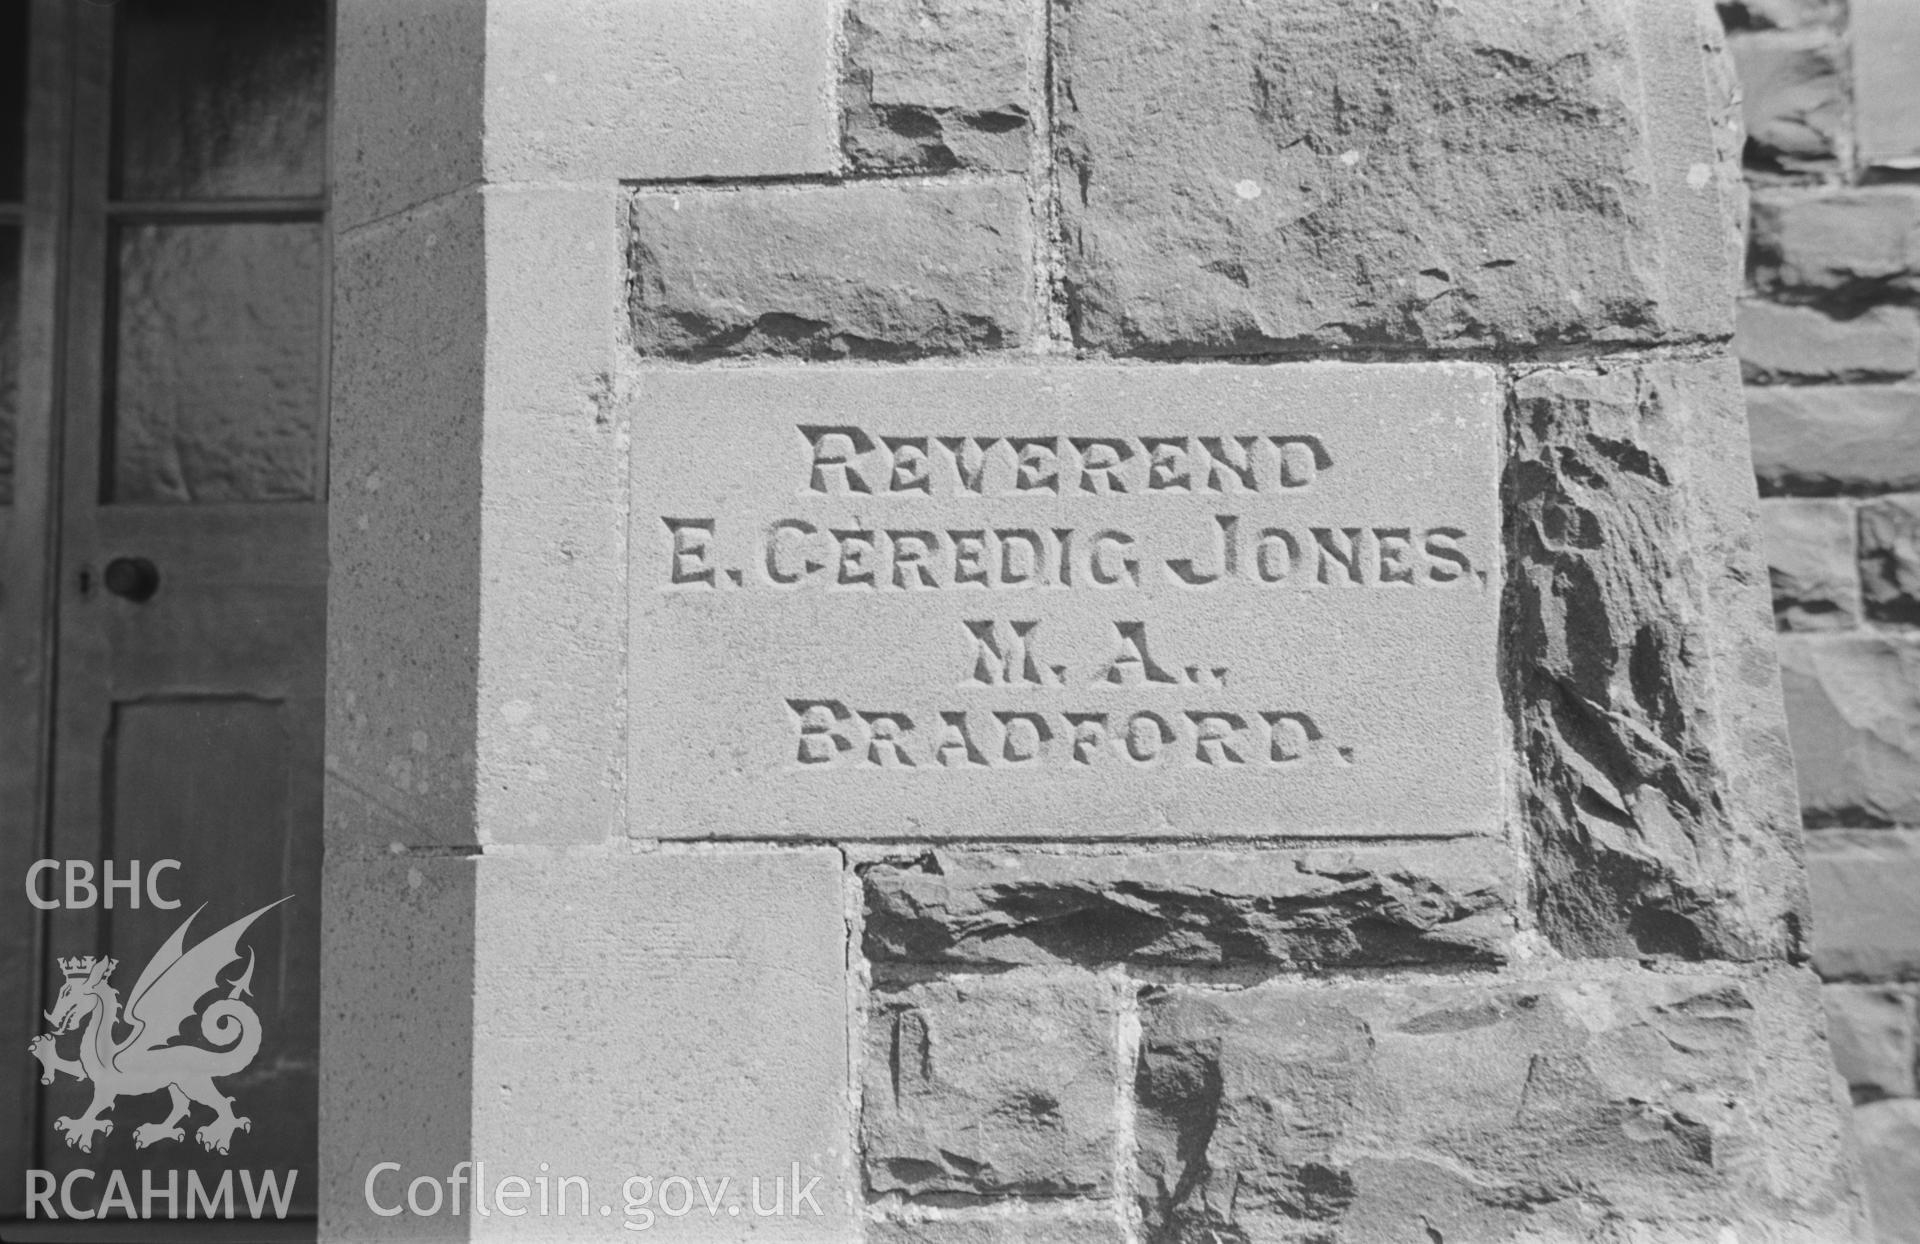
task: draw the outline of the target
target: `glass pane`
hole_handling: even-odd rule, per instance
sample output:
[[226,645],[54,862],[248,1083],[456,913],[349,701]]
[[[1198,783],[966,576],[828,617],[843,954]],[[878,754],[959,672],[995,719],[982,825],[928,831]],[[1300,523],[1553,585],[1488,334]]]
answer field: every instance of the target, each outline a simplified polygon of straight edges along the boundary
[[118,231],[115,372],[111,389],[111,457],[107,500],[121,502],[198,502],[313,499],[317,494],[321,407],[319,388],[321,257],[320,225],[308,223],[243,224],[127,225]]
[[28,0],[0,0],[0,202],[19,202],[23,194],[27,71],[27,22]]
[[125,0],[119,5],[116,192],[123,199],[314,196],[322,188],[325,63],[324,0]]
[[13,499],[14,451],[19,399],[19,288],[21,230],[14,226],[0,226],[0,505],[10,505]]

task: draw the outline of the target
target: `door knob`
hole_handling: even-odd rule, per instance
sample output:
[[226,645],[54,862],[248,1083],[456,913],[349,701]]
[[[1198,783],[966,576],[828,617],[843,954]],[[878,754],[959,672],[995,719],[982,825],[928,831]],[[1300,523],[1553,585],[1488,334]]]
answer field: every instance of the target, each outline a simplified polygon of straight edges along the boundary
[[131,601],[143,602],[152,597],[158,589],[160,577],[157,569],[149,559],[137,557],[118,557],[108,563],[103,574],[103,582],[109,592]]

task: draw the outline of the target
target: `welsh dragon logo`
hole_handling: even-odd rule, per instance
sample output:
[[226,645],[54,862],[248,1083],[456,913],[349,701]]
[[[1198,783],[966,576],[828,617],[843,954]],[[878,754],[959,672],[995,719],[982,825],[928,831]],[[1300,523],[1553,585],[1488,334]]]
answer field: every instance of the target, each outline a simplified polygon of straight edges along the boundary
[[[93,1101],[82,1117],[59,1117],[54,1124],[70,1145],[91,1153],[95,1134],[110,1134],[114,1123],[102,1117],[123,1096],[169,1091],[172,1106],[165,1120],[141,1124],[133,1130],[136,1148],[185,1137],[180,1124],[195,1103],[213,1109],[215,1118],[195,1133],[206,1150],[227,1154],[235,1130],[250,1130],[251,1120],[233,1113],[233,1099],[220,1092],[212,1081],[243,1071],[257,1055],[261,1039],[260,1017],[240,996],[249,993],[255,960],[249,949],[245,970],[226,987],[228,992],[199,1011],[201,1036],[214,1048],[174,1043],[203,997],[223,986],[218,976],[239,958],[239,940],[250,925],[284,898],[217,930],[189,950],[183,949],[187,929],[205,905],[191,913],[144,968],[129,994],[123,1018],[117,993],[107,982],[118,961],[90,956],[59,960],[65,981],[51,1012],[44,1013],[54,1031],[33,1039],[28,1050],[42,1065],[41,1084],[53,1083],[57,1072],[93,1082]],[[77,1061],[60,1057],[56,1038],[83,1025]],[[131,1027],[122,1040],[114,1032]]]

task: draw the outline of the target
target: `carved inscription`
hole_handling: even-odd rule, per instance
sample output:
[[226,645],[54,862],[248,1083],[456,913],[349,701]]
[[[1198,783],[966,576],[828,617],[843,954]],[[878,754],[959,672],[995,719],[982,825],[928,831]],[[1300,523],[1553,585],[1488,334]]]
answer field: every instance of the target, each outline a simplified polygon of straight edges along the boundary
[[[715,517],[663,517],[668,546],[665,586],[670,589],[710,589],[747,584],[790,590],[1017,590],[1043,588],[1138,589],[1155,572],[1180,588],[1205,588],[1229,581],[1288,588],[1460,585],[1475,571],[1462,545],[1467,533],[1457,526],[1281,525],[1246,523],[1238,512],[1222,511],[1193,536],[1193,551],[1143,569],[1139,535],[1121,527],[832,525],[795,514],[776,518],[759,532],[759,553],[748,566],[718,567],[714,562]],[[1309,489],[1335,462],[1318,436],[957,437],[877,436],[856,425],[799,427],[805,495],[988,498],[1041,493],[1114,497],[1199,493],[1254,496]]]
[[[837,524],[791,512],[759,526],[755,555],[742,565],[724,565],[718,553],[719,516],[663,516],[662,591],[718,591],[748,587],[786,592],[1140,590],[1154,577],[1175,591],[1203,591],[1234,583],[1279,590],[1478,590],[1485,582],[1466,550],[1469,533],[1458,525],[1272,524],[1228,508],[1210,513],[1186,551],[1147,559],[1142,534],[1129,526],[911,526],[914,498],[992,499],[1039,494],[1135,499],[1148,506],[1156,494],[1217,494],[1223,503],[1306,492],[1339,464],[1321,436],[1303,433],[1097,436],[951,436],[882,434],[848,423],[793,426],[799,511],[810,498],[890,499],[903,509],[902,522]],[[790,768],[987,771],[1037,766],[1162,765],[1294,767],[1311,763],[1351,765],[1356,745],[1331,741],[1304,707],[1202,705],[1114,709],[1066,703],[1041,711],[940,708],[931,716],[826,697],[787,697],[794,742]],[[1036,654],[1039,619],[983,617],[962,622],[970,645],[961,683],[1069,691],[1083,685],[1162,690],[1227,687],[1228,667],[1202,664],[1163,667],[1149,654],[1144,621],[1112,620],[1114,657],[1095,669],[1048,663]]]
[[1499,397],[1492,372],[1472,366],[1076,366],[682,369],[651,374],[644,420],[636,416],[631,554],[633,703],[646,722],[633,733],[632,791],[649,832],[1054,835],[1469,832],[1498,826],[1501,732],[1494,653],[1498,589]]
[[[788,699],[798,739],[795,765],[970,769],[1017,768],[1052,763],[1075,766],[1189,764],[1204,766],[1266,765],[1284,768],[1313,760],[1351,764],[1352,749],[1330,743],[1307,712],[1282,710],[1241,711],[1214,706],[1114,710],[1086,705],[1048,710],[940,710],[936,722],[921,721],[905,711],[856,709],[834,699]],[[1033,650],[1038,621],[967,621],[975,647],[963,682],[987,686],[1068,687],[1068,665],[1046,665]],[[1226,667],[1162,667],[1149,654],[1143,622],[1115,622],[1115,656],[1090,673],[1093,684],[1135,688],[1226,687]]]

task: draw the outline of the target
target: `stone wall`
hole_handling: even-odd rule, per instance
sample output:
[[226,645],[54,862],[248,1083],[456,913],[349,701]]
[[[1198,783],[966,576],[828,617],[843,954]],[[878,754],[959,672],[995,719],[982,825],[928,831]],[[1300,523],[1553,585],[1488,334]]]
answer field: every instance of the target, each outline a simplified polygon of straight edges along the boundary
[[1814,946],[1837,1064],[1852,1089],[1882,1240],[1920,1240],[1920,1100],[1916,1100],[1916,1006],[1920,995],[1920,490],[1920,7],[1905,0],[1737,1],[1721,5],[1744,92],[1752,209],[1747,276],[1736,341],[1746,378],[1789,721],[1800,782],[1814,911]]
[[[331,1238],[623,1238],[621,1217],[414,1222],[367,1200],[378,1162],[428,1181],[462,1163],[523,1177],[814,1175],[817,1213],[770,1224],[696,1210],[649,1224],[663,1238],[1014,1244],[1019,1241],[1840,1241],[1865,1234],[1806,934],[1806,887],[1733,336],[1742,191],[1731,67],[1710,8],[1665,0],[1484,3],[1188,0],[418,0],[341,0],[336,275],[322,1233]],[[964,482],[982,440],[1068,520],[1113,498],[1118,465],[1226,514],[1331,528],[1215,562],[1161,557],[1124,603],[1084,607],[1120,644],[1107,701],[1147,728],[1109,731],[1013,624],[907,642],[952,586],[996,519]],[[1173,712],[1227,702],[1227,668],[1193,662],[1232,642],[1291,672],[1317,714],[1372,723],[1343,735],[1297,713]],[[820,669],[859,689],[931,685],[1005,730],[974,736],[962,713],[851,712],[790,689]],[[721,552],[727,524],[800,508],[851,517],[824,542]],[[933,464],[958,481],[949,516],[895,529]],[[1465,517],[1433,547],[1408,536],[1421,506]],[[1201,651],[1153,663],[1139,618]],[[1243,600],[1272,587],[1257,611],[1207,613],[1180,592]],[[947,540],[949,582],[897,556]],[[865,560],[878,527],[896,544],[888,573]],[[1112,557],[1086,572],[1117,583],[1139,568]]]

